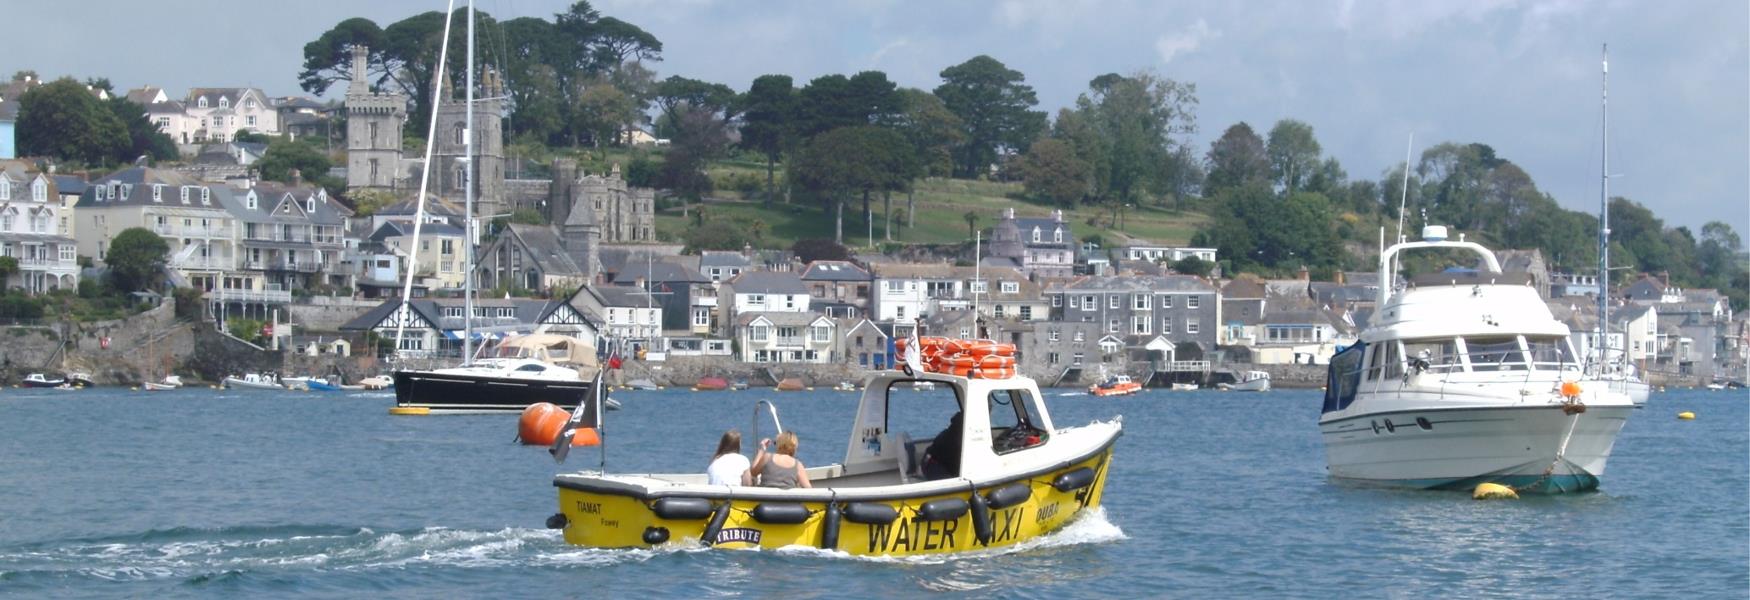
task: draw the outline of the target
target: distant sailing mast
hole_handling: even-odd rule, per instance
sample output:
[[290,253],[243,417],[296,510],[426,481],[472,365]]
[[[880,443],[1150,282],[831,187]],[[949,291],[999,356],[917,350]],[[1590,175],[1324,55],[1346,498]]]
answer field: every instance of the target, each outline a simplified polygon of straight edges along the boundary
[[[1606,372],[1606,366],[1609,356],[1608,352],[1609,292],[1609,212],[1608,207],[1609,197],[1608,124],[1608,44],[1603,46],[1603,56],[1601,66],[1601,127],[1602,133],[1601,156],[1601,182],[1599,240],[1598,295],[1598,346],[1597,374],[1602,377]],[[1626,335],[1625,331],[1624,348],[1626,358]]]
[[[426,140],[420,187],[416,199],[412,241],[406,256],[406,270],[400,309],[404,314],[396,319],[396,356],[404,351],[403,339],[406,320],[412,316],[411,291],[420,244],[423,222],[425,218],[425,202],[429,186],[433,150],[435,146],[438,112],[434,106],[431,112]],[[447,51],[454,11],[454,0],[449,0],[445,14],[445,24],[442,38],[446,43],[440,44],[440,53],[434,78],[434,104],[441,101],[443,76],[447,63]]]

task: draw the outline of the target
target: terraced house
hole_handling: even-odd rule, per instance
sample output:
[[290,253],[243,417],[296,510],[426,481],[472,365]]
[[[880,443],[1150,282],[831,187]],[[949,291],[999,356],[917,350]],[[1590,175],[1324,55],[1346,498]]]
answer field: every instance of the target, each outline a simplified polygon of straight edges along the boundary
[[271,289],[288,290],[313,288],[319,286],[352,287],[353,279],[347,269],[341,268],[342,256],[346,246],[343,236],[346,218],[352,214],[350,210],[329,198],[325,190],[319,186],[257,182],[245,190],[228,190],[220,200],[238,223],[239,269],[256,274]]
[[1163,276],[1080,277],[1066,282],[1048,285],[1044,293],[1051,306],[1052,320],[1096,324],[1104,340],[1130,347],[1143,347],[1158,338],[1172,344],[1194,343],[1205,349],[1216,347],[1220,318],[1220,302],[1216,289],[1201,278],[1181,275]]
[[62,230],[61,200],[53,177],[35,170],[18,161],[2,161],[0,165],[0,256],[14,258],[18,268],[1,282],[6,289],[21,289],[31,295],[59,289],[76,289],[79,277],[75,241]]
[[76,211],[77,253],[104,261],[111,240],[128,228],[143,227],[164,238],[170,251],[167,265],[178,284],[202,289],[211,297],[218,293],[246,302],[290,302],[290,291],[267,289],[259,275],[238,270],[239,253],[234,239],[235,216],[225,209],[222,198],[232,192],[224,186],[204,184],[188,176],[174,171],[135,166],[92,181],[79,198]]

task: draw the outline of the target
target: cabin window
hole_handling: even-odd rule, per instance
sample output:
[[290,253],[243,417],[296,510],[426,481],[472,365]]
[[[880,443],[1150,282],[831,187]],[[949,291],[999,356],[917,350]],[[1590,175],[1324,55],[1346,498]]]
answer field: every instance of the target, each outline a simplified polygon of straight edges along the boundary
[[1559,336],[1549,337],[1525,337],[1527,348],[1530,354],[1533,368],[1541,370],[1561,370],[1578,367],[1567,338]]
[[987,398],[993,452],[1001,454],[1032,448],[1043,444],[1049,434],[1034,415],[1040,414],[1029,395],[1022,390],[993,390]]
[[1481,337],[1464,339],[1471,370],[1476,372],[1526,370],[1527,366],[1518,336],[1512,337]]
[[540,372],[546,370],[545,366],[538,364],[528,364],[516,369],[516,371],[523,372]]
[[1440,340],[1405,340],[1403,344],[1406,359],[1417,367],[1436,372],[1459,370],[1461,366],[1455,339],[1442,339]]

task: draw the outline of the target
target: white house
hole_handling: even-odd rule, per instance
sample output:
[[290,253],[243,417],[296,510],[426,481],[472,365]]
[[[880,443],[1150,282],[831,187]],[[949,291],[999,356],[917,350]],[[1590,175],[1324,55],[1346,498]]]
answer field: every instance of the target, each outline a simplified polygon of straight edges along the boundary
[[193,141],[228,142],[237,130],[246,130],[259,133],[276,134],[280,132],[277,109],[271,105],[264,93],[256,88],[192,88],[183,104],[186,115],[194,120],[197,127]]
[[798,276],[794,273],[759,271],[746,271],[724,283],[723,288],[731,291],[730,295],[719,294],[720,297],[729,297],[731,301],[726,307],[731,318],[750,312],[769,312],[804,313],[810,311],[810,295],[807,288]]
[[951,266],[939,264],[875,264],[873,295],[874,304],[871,310],[876,322],[909,322],[942,309],[950,310],[969,307],[970,299],[966,292],[966,283]]
[[61,214],[62,204],[53,179],[48,175],[29,168],[19,161],[0,162],[0,256],[11,257],[17,261],[18,270],[2,282],[7,289],[19,288],[32,295],[58,289],[76,289],[79,276],[76,242],[61,231]]
[[1188,257],[1195,257],[1205,262],[1216,263],[1217,249],[1213,248],[1164,246],[1154,245],[1132,245],[1123,248],[1122,252],[1125,259],[1132,260],[1144,260],[1150,262],[1159,262],[1163,260],[1176,262]]
[[835,352],[837,324],[833,320],[821,315],[805,312],[746,312],[736,319],[741,361],[761,363],[790,362],[825,363],[836,362]]

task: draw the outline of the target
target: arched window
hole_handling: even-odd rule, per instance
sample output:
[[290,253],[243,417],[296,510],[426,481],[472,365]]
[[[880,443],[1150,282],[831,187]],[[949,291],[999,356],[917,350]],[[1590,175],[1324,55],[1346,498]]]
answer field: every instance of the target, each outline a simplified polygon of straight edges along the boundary
[[454,127],[454,139],[456,144],[460,145],[465,144],[466,134],[466,125],[458,122]]

